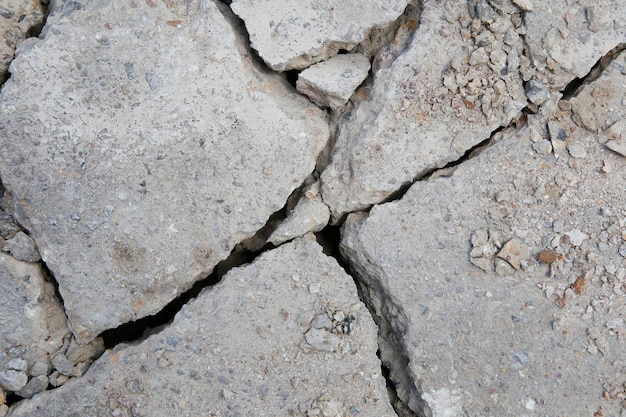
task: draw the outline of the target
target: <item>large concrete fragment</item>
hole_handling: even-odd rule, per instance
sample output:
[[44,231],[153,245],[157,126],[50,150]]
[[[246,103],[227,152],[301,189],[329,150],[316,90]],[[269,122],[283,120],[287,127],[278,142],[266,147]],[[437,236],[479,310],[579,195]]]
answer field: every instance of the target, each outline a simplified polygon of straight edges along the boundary
[[350,50],[367,38],[372,30],[383,28],[389,25],[402,14],[409,0],[344,0],[340,1],[326,0],[272,0],[260,2],[252,0],[233,0],[230,7],[244,22],[250,36],[251,46],[256,50],[269,67],[277,71],[283,71],[293,69],[303,69],[314,63],[324,60],[336,54],[341,49]]
[[[571,119],[568,102],[547,104],[554,110],[543,116],[531,117],[530,124],[458,167],[452,175],[415,183],[400,201],[374,207],[369,214],[350,215],[343,231],[341,250],[364,283],[363,293],[381,317],[381,357],[389,366],[401,400],[420,415],[445,416],[468,415],[586,415],[625,416],[626,391],[626,308],[623,300],[626,295],[625,192],[626,165],[621,157],[602,146],[608,138],[580,128]],[[560,125],[559,138],[565,151],[559,154],[541,154],[533,147],[533,140],[545,141],[547,122]],[[623,97],[624,83],[609,95]],[[616,111],[621,118],[626,118],[624,106]],[[602,86],[593,84],[586,86],[584,92]]]
[[560,90],[575,77],[581,78],[585,76],[599,59],[621,43],[626,43],[626,9],[622,0],[585,0],[574,2],[563,0],[533,1],[534,6],[533,11],[524,13],[524,20],[526,28],[525,38],[529,55],[526,59],[526,71],[523,71],[525,82],[532,77],[541,81],[555,90]]
[[13,64],[11,81],[2,90],[0,110],[0,169],[5,187],[12,191],[32,226],[32,233],[42,257],[58,281],[72,330],[79,340],[86,342],[102,331],[156,312],[209,271],[240,241],[254,234],[313,170],[316,158],[328,138],[328,128],[321,111],[295,92],[283,79],[256,68],[244,50],[244,41],[237,37],[213,1],[183,2],[93,2],[59,15],[42,40],[29,41]]
[[84,377],[69,382],[59,389],[42,394],[16,407],[10,416],[51,417],[76,415],[87,416],[172,416],[342,416],[346,415],[393,416],[376,352],[376,326],[364,305],[359,301],[353,281],[333,259],[324,255],[320,246],[312,240],[298,240],[266,253],[250,265],[230,271],[217,286],[204,291],[180,311],[171,325],[139,344],[123,345],[105,353],[90,369]]
[[411,44],[391,63],[379,64],[369,96],[341,121],[331,162],[322,175],[322,195],[336,219],[346,212],[362,209],[382,201],[395,191],[426,172],[456,159],[473,146],[488,138],[497,127],[508,124],[526,105],[526,98],[518,68],[510,57],[521,56],[525,47],[518,33],[525,28],[510,14],[489,13],[463,0],[424,3],[420,25],[412,35]]
[[20,0],[3,0],[0,4],[0,84],[5,81],[8,76],[8,69],[9,65],[13,59],[17,45],[28,36],[35,36],[43,24],[45,3],[39,0],[28,1]]

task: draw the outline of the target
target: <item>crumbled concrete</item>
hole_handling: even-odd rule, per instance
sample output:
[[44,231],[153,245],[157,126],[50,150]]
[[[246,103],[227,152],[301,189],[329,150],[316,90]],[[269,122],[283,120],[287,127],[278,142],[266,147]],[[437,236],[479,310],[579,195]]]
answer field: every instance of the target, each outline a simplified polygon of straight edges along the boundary
[[[390,368],[400,399],[419,415],[447,416],[452,415],[507,415],[621,415],[626,389],[624,306],[626,268],[619,250],[623,237],[626,164],[602,145],[606,139],[576,125],[568,112],[562,112],[554,102],[549,113],[529,116],[529,127],[507,131],[504,139],[457,167],[454,172],[415,183],[399,201],[376,206],[368,213],[350,214],[343,230],[341,250],[364,283],[363,294],[381,318],[381,356]],[[550,119],[567,131],[566,145],[584,145],[587,153],[584,161],[565,154],[538,156],[532,148],[530,128],[545,128]],[[602,78],[586,86],[576,99],[582,108],[585,94],[603,83]],[[615,162],[612,173],[598,169],[606,159]],[[624,92],[623,84],[609,95],[620,97]]]
[[37,35],[38,30],[42,27],[44,16],[44,2],[37,0],[32,1],[16,0],[3,0],[0,6],[0,84],[8,78],[8,68],[14,57],[16,48],[26,37]]
[[328,126],[321,111],[279,77],[255,67],[245,49],[245,41],[237,36],[213,2],[193,1],[177,4],[148,1],[123,3],[105,1],[92,2],[60,15],[46,28],[44,40],[29,39],[12,65],[12,77],[2,90],[0,110],[0,171],[5,187],[13,192],[19,207],[27,217],[42,257],[58,281],[72,331],[80,342],[87,342],[103,331],[156,312],[198,279],[204,277],[242,240],[253,235],[313,170],[316,158],[328,139]]
[[593,132],[602,132],[615,125],[614,129],[606,132],[606,136],[612,139],[622,140],[622,136],[618,132],[623,128],[626,117],[626,91],[624,87],[624,79],[626,75],[626,55],[623,51],[612,61],[599,78],[575,97],[571,99],[572,111],[574,115],[574,120],[580,125]]
[[[298,240],[265,253],[250,265],[230,271],[217,286],[204,291],[180,311],[171,325],[139,344],[119,346],[103,355],[82,378],[72,380],[58,389],[41,394],[16,406],[11,415],[35,417],[68,415],[95,416],[105,415],[188,416],[212,415],[307,416],[341,416],[346,415],[393,416],[376,351],[377,328],[367,310],[357,297],[354,282],[333,259],[324,255],[320,246],[312,240]],[[332,344],[310,340],[312,332]],[[319,291],[310,292],[311,284],[318,284]]]
[[526,97],[518,69],[507,71],[507,51],[523,54],[523,42],[513,21],[494,13],[472,20],[466,2],[460,1],[426,2],[423,6],[420,25],[412,35],[411,43],[395,60],[390,67],[378,69],[368,98],[360,102],[356,108],[340,122],[331,163],[322,174],[322,195],[336,221],[345,213],[366,208],[387,198],[395,191],[426,172],[456,159],[473,146],[488,138],[497,127],[508,124],[526,105]]
[[409,0],[362,0],[358,1],[350,0],[337,1],[323,0],[275,0],[259,2],[251,0],[233,0],[230,7],[244,22],[250,37],[251,45],[270,68],[276,71],[282,71],[294,69],[303,69],[314,63],[325,60],[335,55],[342,49],[348,51],[367,38],[372,30],[383,28],[389,25],[402,14]]
[[525,30],[524,37],[530,55],[527,60],[533,64],[528,66],[523,76],[525,81],[535,78],[550,86],[551,90],[560,90],[575,77],[583,78],[598,60],[619,44],[626,42],[626,10],[621,0],[583,0],[572,3],[566,0],[544,0],[533,2],[534,7],[532,12],[524,13]]
[[342,54],[312,66],[303,71],[299,74],[296,86],[298,91],[308,96],[313,102],[322,107],[329,107],[334,110],[339,108],[347,102],[358,87],[367,77],[370,69],[369,59],[361,54]]

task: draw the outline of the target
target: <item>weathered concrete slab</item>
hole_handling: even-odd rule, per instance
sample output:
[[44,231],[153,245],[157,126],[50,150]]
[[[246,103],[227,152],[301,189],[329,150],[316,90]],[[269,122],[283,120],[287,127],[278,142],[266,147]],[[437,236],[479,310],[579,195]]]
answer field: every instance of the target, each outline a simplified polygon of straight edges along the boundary
[[335,55],[341,49],[350,50],[367,38],[372,30],[382,28],[389,25],[402,14],[409,1],[405,0],[382,1],[378,0],[345,1],[317,0],[276,0],[260,2],[249,0],[234,0],[231,4],[231,8],[244,22],[250,37],[251,45],[272,70],[281,71],[293,69],[303,69],[314,63],[325,60]]
[[72,331],[84,343],[105,329],[154,313],[206,274],[242,240],[254,234],[313,170],[316,157],[328,138],[328,129],[322,112],[278,77],[255,68],[236,35],[212,1],[192,1],[181,3],[99,1],[60,15],[46,31],[46,39],[28,42],[12,66],[13,76],[2,92],[0,110],[0,172],[5,186],[13,192],[32,225],[32,234],[45,261],[59,283]]
[[180,311],[171,325],[139,344],[120,346],[104,354],[82,378],[70,381],[59,389],[42,394],[18,406],[11,415],[35,417],[68,415],[95,416],[105,415],[164,416],[236,415],[241,416],[335,416],[344,415],[393,416],[376,353],[376,326],[364,305],[359,301],[353,281],[333,259],[324,255],[320,246],[312,240],[298,240],[264,254],[251,265],[231,270],[217,286],[203,292]]
[[413,41],[391,64],[380,65],[368,98],[362,101],[341,123],[331,163],[322,174],[322,194],[334,217],[381,202],[393,192],[426,172],[456,159],[471,147],[488,138],[497,127],[508,124],[527,103],[519,72],[513,57],[522,55],[523,43],[518,32],[525,30],[510,14],[479,13],[465,1],[425,2],[419,26],[411,36],[412,25],[407,25],[406,34]]
[[367,78],[370,67],[369,59],[361,54],[342,54],[331,58],[326,61],[313,65],[300,73],[297,82],[297,90],[306,95],[315,103],[323,107],[329,107],[333,109],[337,109],[346,103],[360,84]]
[[290,240],[303,236],[308,233],[314,233],[322,230],[328,224],[330,217],[330,212],[328,208],[322,201],[319,192],[319,182],[316,182],[306,189],[302,196],[294,208],[288,213],[287,217],[274,231],[267,240],[275,245],[279,245]]
[[529,59],[526,63],[532,62],[523,73],[524,81],[528,80],[532,77],[541,81],[555,90],[560,90],[575,77],[582,78],[589,72],[599,59],[621,43],[626,43],[626,10],[622,0],[585,0],[572,3],[565,0],[535,1],[533,11],[523,14],[526,28],[525,39],[528,46]]
[[41,1],[37,0],[32,1],[14,0],[3,0],[0,4],[0,83],[4,82],[8,76],[8,69],[9,65],[14,58],[15,50],[19,43],[28,36],[36,35],[43,23],[44,15],[44,6]]
[[[555,110],[544,116],[531,117],[530,124],[458,167],[453,174],[415,183],[400,201],[376,206],[367,214],[350,215],[344,227],[341,250],[367,285],[364,291],[382,318],[381,352],[383,360],[388,362],[401,399],[420,415],[446,416],[467,415],[624,415],[623,402],[626,398],[625,326],[626,262],[624,209],[626,168],[623,158],[602,146],[607,139],[579,127],[571,120],[567,102],[546,104]],[[546,126],[548,121],[558,124],[565,133],[561,140],[566,151],[558,155],[537,153],[532,140],[534,127]],[[603,84],[602,78],[587,87],[579,98]],[[609,95],[623,97],[623,84]],[[626,118],[624,107],[617,109],[620,118]],[[622,56],[614,68],[623,66]]]

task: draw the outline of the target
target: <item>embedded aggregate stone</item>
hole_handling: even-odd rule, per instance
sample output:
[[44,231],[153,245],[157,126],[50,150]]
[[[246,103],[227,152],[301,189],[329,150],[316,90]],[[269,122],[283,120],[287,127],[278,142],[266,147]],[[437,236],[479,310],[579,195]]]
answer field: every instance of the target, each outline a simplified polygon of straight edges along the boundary
[[369,36],[372,30],[385,28],[401,15],[409,2],[408,0],[346,0],[342,1],[322,0],[272,0],[260,2],[249,0],[234,0],[230,5],[234,13],[242,19],[250,36],[251,45],[270,68],[276,71],[284,71],[294,69],[303,69],[317,62],[325,60],[335,55],[341,50],[349,51]]
[[[363,284],[362,293],[381,319],[380,357],[387,365],[401,401],[419,415],[447,416],[492,414],[497,415],[625,415],[622,403],[626,397],[626,381],[624,308],[626,265],[619,251],[623,237],[626,164],[602,145],[607,139],[575,124],[571,112],[561,112],[555,102],[549,104],[550,112],[529,116],[528,125],[518,130],[506,129],[494,145],[446,174],[415,183],[401,200],[373,207],[370,213],[349,214],[342,231],[341,251]],[[587,152],[584,162],[567,154],[538,156],[532,148],[531,129],[546,126],[548,120],[556,120],[568,133],[565,143],[584,145]],[[603,83],[601,79],[583,87],[581,97]],[[603,161],[613,161],[615,170],[607,173],[599,169]],[[620,97],[624,90],[623,84],[610,94]]]
[[296,84],[297,90],[306,95],[319,106],[337,109],[346,103],[360,84],[367,78],[370,67],[369,59],[361,54],[342,54],[331,58],[326,61],[313,65],[300,73]]
[[23,213],[42,256],[57,281],[71,329],[78,341],[84,344],[106,329],[155,313],[198,279],[205,277],[237,244],[255,233],[314,169],[316,157],[328,140],[328,126],[321,111],[279,77],[254,65],[242,37],[235,33],[214,2],[194,0],[182,3],[101,1],[80,3],[75,9],[64,3],[44,31],[44,39],[27,39],[13,63],[11,80],[4,85],[0,99],[0,172],[4,186],[14,194],[17,212]]
[[[322,174],[322,195],[336,221],[349,212],[363,209],[385,200],[395,191],[431,170],[457,159],[473,146],[488,138],[497,127],[508,124],[527,104],[521,77],[518,70],[507,72],[507,51],[522,55],[524,46],[513,21],[494,12],[482,20],[470,18],[470,8],[465,0],[442,2],[424,2],[419,27],[413,32],[411,41],[390,66],[378,69],[368,96],[340,121],[331,163]],[[510,38],[505,38],[504,34],[511,33]]]
[[7,240],[2,243],[2,250],[10,254],[17,260],[28,262],[38,262],[41,258],[37,250],[34,240],[24,233],[20,231],[12,238]]
[[[11,416],[48,417],[64,415],[98,416],[102,415],[171,416],[229,415],[252,416],[335,416],[344,415],[393,416],[376,351],[377,328],[368,311],[358,298],[354,282],[333,259],[323,254],[322,249],[314,240],[300,239],[260,255],[252,264],[230,270],[216,286],[203,290],[198,297],[184,306],[170,325],[140,343],[120,345],[104,354],[83,377],[71,380],[58,389],[40,394],[14,407]],[[311,293],[308,286],[313,283],[319,284],[319,292]],[[320,325],[319,316],[326,316],[328,325]],[[341,325],[349,322],[350,331],[341,331]]]

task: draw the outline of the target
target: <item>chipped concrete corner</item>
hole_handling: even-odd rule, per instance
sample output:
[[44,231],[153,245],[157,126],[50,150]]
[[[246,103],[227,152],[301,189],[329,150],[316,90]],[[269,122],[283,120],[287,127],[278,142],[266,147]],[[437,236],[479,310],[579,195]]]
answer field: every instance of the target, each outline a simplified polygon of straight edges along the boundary
[[[79,415],[92,416],[349,416],[452,417],[472,415],[525,416],[626,416],[626,82],[626,6],[619,0],[582,0],[308,1],[268,2],[200,0],[92,0],[19,3],[8,0],[0,6],[1,60],[0,138],[0,417]],[[149,325],[152,316],[168,312],[177,299],[184,301],[158,326]],[[108,336],[130,326],[134,336],[112,344]]]

